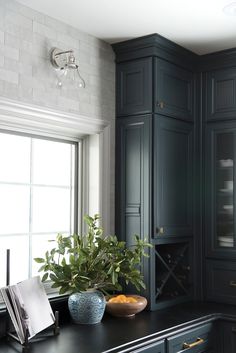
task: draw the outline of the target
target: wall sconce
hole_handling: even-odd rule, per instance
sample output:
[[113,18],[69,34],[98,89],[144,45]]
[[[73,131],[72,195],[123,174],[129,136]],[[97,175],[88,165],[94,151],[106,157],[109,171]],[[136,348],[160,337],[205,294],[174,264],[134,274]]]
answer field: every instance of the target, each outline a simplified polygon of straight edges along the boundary
[[70,86],[74,88],[85,88],[85,82],[81,75],[79,71],[78,64],[76,64],[76,61],[73,50],[71,50],[63,51],[57,48],[52,48],[50,56],[51,64],[52,64],[54,68],[60,71],[57,84],[60,88],[63,86],[69,87]]

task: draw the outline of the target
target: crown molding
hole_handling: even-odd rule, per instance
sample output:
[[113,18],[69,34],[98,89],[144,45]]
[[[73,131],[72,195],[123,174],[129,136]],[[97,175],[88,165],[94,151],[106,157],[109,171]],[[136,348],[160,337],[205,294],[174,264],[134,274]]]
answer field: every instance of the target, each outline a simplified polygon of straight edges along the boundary
[[64,112],[60,111],[20,102],[2,97],[0,97],[0,128],[21,131],[26,131],[43,134],[44,135],[55,135],[59,137],[66,137],[72,139],[77,139],[87,135],[98,133],[102,132],[106,126],[107,126],[111,123],[104,119],[97,119],[83,115]]

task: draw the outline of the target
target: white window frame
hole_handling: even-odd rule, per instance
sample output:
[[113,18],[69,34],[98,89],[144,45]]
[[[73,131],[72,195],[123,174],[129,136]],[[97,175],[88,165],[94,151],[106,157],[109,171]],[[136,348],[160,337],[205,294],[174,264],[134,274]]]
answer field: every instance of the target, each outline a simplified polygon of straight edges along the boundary
[[[88,179],[89,168],[86,157],[89,156],[89,135],[99,134],[99,168],[100,172],[99,203],[99,212],[102,218],[104,227],[109,234],[110,230],[110,153],[110,122],[106,120],[102,120],[82,115],[63,112],[28,104],[24,104],[14,100],[3,98],[0,98],[0,130],[12,132],[17,132],[34,135],[77,142],[78,144],[78,157],[79,163],[77,172],[78,174],[78,195],[83,195],[78,200],[77,228],[78,232],[83,231],[82,226],[82,215],[89,212],[89,190]],[[50,292],[49,288],[46,289]]]

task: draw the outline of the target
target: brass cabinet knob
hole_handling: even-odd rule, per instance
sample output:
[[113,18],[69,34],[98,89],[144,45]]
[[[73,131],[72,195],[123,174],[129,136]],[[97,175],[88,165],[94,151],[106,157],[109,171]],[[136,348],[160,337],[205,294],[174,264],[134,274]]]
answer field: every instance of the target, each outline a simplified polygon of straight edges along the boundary
[[161,109],[165,108],[164,107],[164,102],[162,101],[158,102],[157,101],[157,106]]
[[156,231],[156,233],[159,234],[164,234],[164,228],[162,227],[158,228],[157,226]]

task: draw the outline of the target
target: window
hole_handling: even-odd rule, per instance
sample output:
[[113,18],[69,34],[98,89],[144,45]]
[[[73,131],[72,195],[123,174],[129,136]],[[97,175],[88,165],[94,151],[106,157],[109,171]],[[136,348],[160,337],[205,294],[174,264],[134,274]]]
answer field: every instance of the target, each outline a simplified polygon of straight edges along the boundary
[[32,258],[43,256],[46,251],[53,247],[53,243],[47,242],[56,238],[57,233],[70,234],[76,231],[77,217],[77,183],[78,143],[68,141],[44,138],[33,136],[0,132],[0,269],[0,286],[4,286],[6,282],[6,271],[1,270],[6,268],[6,249],[10,249],[11,253],[10,270],[10,282],[14,283],[25,279],[38,273],[38,266]]

